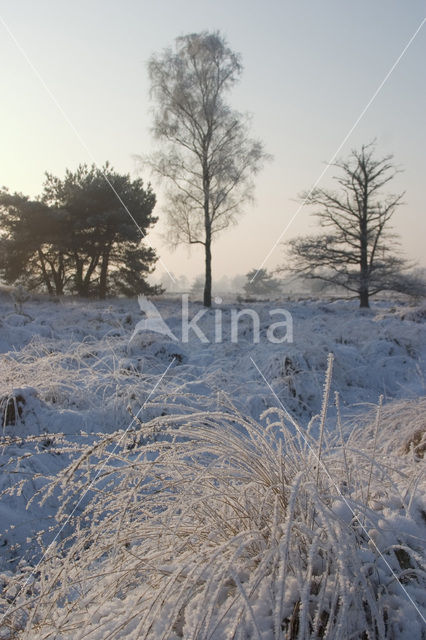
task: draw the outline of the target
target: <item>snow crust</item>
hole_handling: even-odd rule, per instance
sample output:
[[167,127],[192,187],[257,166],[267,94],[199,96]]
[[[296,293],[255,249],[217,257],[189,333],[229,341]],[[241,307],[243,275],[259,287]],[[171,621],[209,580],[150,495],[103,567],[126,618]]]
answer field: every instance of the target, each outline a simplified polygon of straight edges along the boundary
[[[137,300],[87,301],[34,299],[25,303],[23,313],[17,314],[7,293],[0,293],[0,407],[2,446],[0,450],[0,570],[3,587],[3,613],[20,602],[24,608],[15,612],[13,632],[29,638],[263,638],[356,637],[354,629],[375,629],[378,638],[424,638],[426,509],[424,465],[426,442],[425,392],[426,346],[425,307],[379,302],[361,312],[356,302],[280,301],[250,304],[260,316],[260,343],[254,344],[250,318],[241,319],[237,344],[231,341],[231,310],[245,305],[228,302],[220,305],[223,341],[214,342],[217,309],[208,310],[198,324],[211,341],[204,345],[193,332],[187,344],[150,332],[131,335],[141,316]],[[25,601],[47,584],[56,568],[54,554],[76,553],[76,525],[85,544],[74,558],[85,586],[74,587],[71,568],[51,611],[41,607],[34,620],[47,621],[37,632]],[[292,313],[294,341],[272,345],[265,337],[273,321],[269,310],[280,307]],[[174,335],[181,336],[181,301],[160,298],[153,301]],[[286,478],[282,514],[272,485],[260,480],[275,474],[285,456],[294,468]],[[315,482],[315,453],[321,428],[325,430],[323,461],[333,474]],[[320,423],[328,354],[335,356],[326,423]],[[123,512],[123,502],[137,484],[132,464],[148,489],[133,494],[138,509]],[[321,576],[327,566],[331,584],[316,579],[318,593],[312,593],[314,576]],[[97,490],[84,493],[82,468]],[[224,535],[225,518],[235,518],[235,532]],[[263,532],[258,502],[263,500],[268,536]],[[0,625],[1,638],[14,637],[9,622]],[[343,595],[339,606],[333,603],[333,579]],[[195,487],[199,487],[198,503],[185,515],[182,505],[194,505]],[[213,519],[198,505],[212,500]],[[96,475],[105,463],[113,481]],[[53,539],[44,569],[37,565]],[[102,552],[86,556],[96,539]],[[126,568],[122,583],[115,578],[118,566]],[[292,550],[292,562],[283,558],[283,545]],[[150,563],[132,563],[131,558],[151,557]],[[203,309],[198,303],[189,305],[192,316]],[[21,579],[34,586],[25,597]],[[141,494],[147,502],[146,519],[141,510]],[[258,458],[265,470],[249,468]],[[65,602],[78,602],[72,615]],[[174,488],[170,495],[163,494],[168,481]],[[356,592],[365,588],[364,604]],[[94,589],[92,575],[102,576]],[[96,503],[107,490],[113,495]],[[166,534],[165,521],[175,530]],[[377,417],[379,396],[384,402]],[[266,417],[275,406],[278,415]],[[157,480],[150,475],[157,464]]]

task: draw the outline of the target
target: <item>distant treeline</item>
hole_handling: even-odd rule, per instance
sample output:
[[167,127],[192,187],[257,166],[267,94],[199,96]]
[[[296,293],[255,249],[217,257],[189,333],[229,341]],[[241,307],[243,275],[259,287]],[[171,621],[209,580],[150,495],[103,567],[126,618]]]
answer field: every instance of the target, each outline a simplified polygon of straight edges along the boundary
[[158,293],[158,288],[150,286],[146,280],[157,258],[154,250],[142,242],[148,230],[158,219],[152,215],[156,200],[150,185],[145,187],[141,179],[132,180],[129,175],[119,175],[107,164],[101,169],[80,165],[75,172],[67,171],[63,180],[47,173],[42,195],[33,200],[19,193],[12,194],[6,189],[0,190],[0,278],[8,284],[23,284],[26,288],[61,295],[67,293],[104,298],[108,295],[150,293]]

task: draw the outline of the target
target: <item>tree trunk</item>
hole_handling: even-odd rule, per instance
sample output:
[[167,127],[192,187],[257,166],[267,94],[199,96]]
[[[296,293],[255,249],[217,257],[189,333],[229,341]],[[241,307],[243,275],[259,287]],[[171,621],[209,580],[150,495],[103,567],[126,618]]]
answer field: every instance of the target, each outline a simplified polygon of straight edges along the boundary
[[78,295],[83,295],[83,261],[79,258],[77,254],[74,254],[75,266],[75,272],[74,279],[76,290]]
[[203,162],[203,181],[204,203],[204,217],[205,239],[205,277],[204,298],[203,303],[205,307],[211,307],[212,302],[211,298],[212,290],[212,284],[211,261],[212,257],[211,250],[212,232],[210,214],[210,181],[207,156],[208,156],[208,145],[206,141],[205,147],[203,151],[204,155]]
[[64,291],[65,274],[64,257],[61,251],[58,258],[58,268],[56,273],[55,280],[56,295],[63,295]]
[[38,253],[43,279],[46,286],[49,294],[53,296],[53,288],[48,274],[46,269],[44,257],[42,251],[38,248]]
[[360,223],[360,287],[359,291],[360,297],[360,308],[369,308],[369,283],[370,277],[368,261],[368,194],[367,196],[368,180],[365,185],[365,192],[364,190],[362,217]]
[[54,283],[55,287],[55,292],[57,296],[59,296],[63,295],[63,282],[59,271],[55,269],[54,265],[52,263],[51,265],[51,269]]
[[105,299],[107,294],[107,280],[109,263],[110,253],[110,245],[103,252],[101,265],[99,287],[99,299]]
[[47,260],[48,264],[49,264],[52,275],[55,288],[55,292],[57,296],[63,295],[64,278],[63,277],[64,270],[63,265],[63,256],[60,252],[58,259],[58,266],[56,269],[54,260]]
[[91,257],[90,263],[83,277],[83,262],[82,260],[81,271],[82,271],[81,292],[78,294],[84,297],[89,297],[90,291],[91,277],[96,268],[99,261],[99,254]]
[[360,308],[368,308],[369,306],[369,293],[368,288],[365,288],[360,290]]
[[212,280],[211,261],[212,257],[211,252],[211,239],[210,234],[206,237],[205,250],[205,280],[204,295],[204,299],[203,303],[205,307],[211,307],[212,301]]

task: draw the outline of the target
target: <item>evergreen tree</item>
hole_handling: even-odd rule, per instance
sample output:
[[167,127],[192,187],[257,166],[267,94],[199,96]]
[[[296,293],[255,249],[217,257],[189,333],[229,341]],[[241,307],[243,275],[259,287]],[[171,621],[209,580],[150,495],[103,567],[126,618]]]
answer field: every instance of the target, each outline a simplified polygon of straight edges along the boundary
[[103,299],[110,294],[124,293],[128,295],[159,292],[159,288],[150,286],[145,280],[156,260],[155,251],[142,241],[148,230],[158,219],[152,215],[156,197],[149,186],[145,188],[142,179],[131,180],[130,176],[118,174],[107,163],[102,170],[82,164],[75,172],[67,171],[63,180],[47,173],[42,198],[34,201],[20,194],[0,193],[0,226],[2,230],[0,272],[7,283],[22,282],[30,288],[46,290],[59,295],[71,290],[82,296],[96,295]]
[[32,200],[21,194],[12,194],[3,190],[0,194],[0,228],[2,232],[0,243],[0,274],[3,280],[8,283],[23,284],[27,289],[44,290],[52,294],[60,295],[64,293],[65,286],[69,280],[69,260],[64,251],[63,239],[67,236],[66,224],[67,220],[66,213],[49,207],[44,203],[38,200]]
[[274,276],[265,269],[261,269],[253,269],[246,275],[247,281],[244,285],[244,288],[246,295],[251,296],[251,295],[256,296],[256,295],[265,296],[276,295],[280,293],[282,283],[279,279],[272,277]]

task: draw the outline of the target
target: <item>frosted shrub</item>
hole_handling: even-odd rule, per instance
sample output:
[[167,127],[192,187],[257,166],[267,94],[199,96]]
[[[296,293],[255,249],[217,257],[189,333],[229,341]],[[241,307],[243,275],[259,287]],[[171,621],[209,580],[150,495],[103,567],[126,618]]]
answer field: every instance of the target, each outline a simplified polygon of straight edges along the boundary
[[[425,639],[423,620],[426,604],[426,581],[424,543],[426,526],[417,466],[411,475],[394,471],[397,460],[375,461],[369,451],[329,439],[326,428],[321,429],[322,449],[307,429],[303,430],[279,409],[266,410],[259,423],[240,414],[230,405],[223,405],[222,410],[161,417],[139,424],[137,432],[117,432],[85,447],[72,463],[53,480],[47,493],[62,488],[62,503],[56,519],[63,524],[70,518],[73,534],[49,547],[34,575],[29,568],[6,586],[7,629],[14,629],[18,638],[63,640],[120,638],[242,640],[314,639]],[[382,428],[378,419],[376,434]]]
[[14,302],[15,312],[19,314],[23,314],[23,304],[30,299],[30,295],[25,289],[22,285],[18,285],[11,291],[11,296]]

